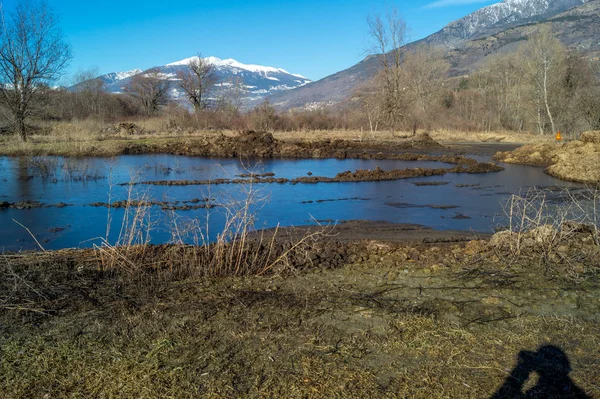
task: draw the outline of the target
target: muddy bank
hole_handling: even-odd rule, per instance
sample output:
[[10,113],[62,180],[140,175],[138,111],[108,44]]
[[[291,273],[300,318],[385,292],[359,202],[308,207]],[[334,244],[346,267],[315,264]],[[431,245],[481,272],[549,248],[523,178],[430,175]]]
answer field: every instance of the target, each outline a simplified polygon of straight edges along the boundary
[[545,166],[548,174],[563,180],[583,183],[596,184],[600,182],[600,131],[582,133],[581,139],[563,144],[550,144],[527,145],[512,151],[495,153],[494,159],[501,162],[540,166]]
[[38,201],[32,200],[25,200],[27,201],[8,202],[4,201],[0,202],[0,209],[13,209],[22,210],[53,207],[62,208],[72,205],[62,202],[54,204],[45,204]]
[[[309,397],[488,398],[510,379],[511,369],[522,363],[522,350],[533,355],[552,345],[569,364],[569,378],[592,398],[600,395],[600,357],[598,353],[600,286],[592,277],[575,283],[548,273],[535,252],[523,251],[523,257],[509,259],[503,246],[483,240],[465,243],[425,241],[435,232],[408,225],[371,225],[393,239],[399,234],[421,236],[420,240],[405,243],[368,239],[371,227],[357,223],[353,231],[366,231],[363,241],[344,242],[344,228],[352,229],[351,224],[307,246],[319,250],[299,252],[261,276],[208,277],[199,270],[206,255],[206,248],[185,246],[148,246],[121,253],[130,261],[124,267],[108,269],[101,264],[111,254],[90,250],[6,255],[0,258],[0,274],[12,277],[0,279],[0,344],[2,349],[0,391],[5,397],[86,397],[90,392],[109,397]],[[133,266],[146,269],[146,279],[131,279],[128,273]],[[281,242],[273,249],[277,256],[290,247]],[[538,381],[532,373],[530,386]]]
[[425,205],[421,205],[403,202],[388,202],[384,204],[392,207],[403,209],[408,208],[420,208],[443,209],[452,209],[457,208],[460,206],[452,205],[435,205],[431,204]]
[[439,182],[435,181],[433,182],[416,182],[412,184],[416,186],[418,187],[431,186],[439,186],[451,184],[448,182]]
[[156,206],[161,207],[162,210],[184,210],[207,209],[218,207],[219,205],[209,202],[212,200],[207,198],[201,200],[196,198],[188,201],[157,201],[135,200],[122,200],[109,203],[101,202],[95,202],[88,205],[90,206],[97,207],[116,208],[147,207]]
[[[214,208],[220,206],[211,202],[211,199],[204,198],[203,200],[195,198],[195,199],[185,201],[156,201],[134,200],[120,200],[109,203],[103,202],[95,202],[86,205],[94,207],[119,208],[124,208],[147,207],[156,206],[160,207],[164,210],[183,210],[206,209]],[[74,205],[61,202],[54,204],[47,204],[32,200],[27,201],[9,202],[4,201],[0,203],[0,210],[5,209],[10,209],[23,210],[54,207],[61,208]]]
[[[473,163],[460,164],[452,168],[425,168],[397,169],[386,171],[377,166],[374,170],[361,170],[340,172],[334,177],[313,176],[313,175],[294,178],[261,177],[258,175],[252,175],[255,177],[234,179],[220,178],[209,180],[164,180],[121,183],[122,186],[133,185],[149,185],[172,186],[203,185],[240,184],[306,184],[325,183],[358,182],[386,181],[433,176],[440,176],[449,173],[484,173],[497,172],[505,169],[493,163],[481,163],[475,162]],[[428,185],[428,183],[419,183],[422,185]]]
[[410,150],[418,152],[446,151],[447,149],[431,139],[429,135],[423,134],[405,139],[366,141],[359,141],[335,139],[311,140],[294,139],[290,140],[278,140],[270,133],[264,132],[244,131],[233,136],[221,134],[217,135],[211,134],[203,136],[163,138],[150,136],[139,139],[128,139],[110,138],[102,140],[81,142],[81,145],[74,146],[63,143],[30,142],[26,145],[12,146],[0,149],[1,154],[13,156],[51,155],[64,156],[111,156],[133,154],[161,154],[229,158],[253,158],[257,159],[280,158],[358,158],[387,157]]
[[368,159],[379,154],[393,154],[411,149],[428,150],[437,150],[445,148],[425,134],[404,141],[384,142],[358,142],[346,140],[327,140],[306,142],[300,141],[284,141],[274,138],[272,134],[266,132],[244,131],[233,137],[223,135],[215,137],[205,137],[185,142],[167,142],[156,145],[148,143],[128,143],[122,150],[122,154],[138,154],[161,153],[209,157],[254,158],[337,158],[342,159],[351,157]]
[[468,143],[444,143],[444,146],[449,150],[461,154],[483,156],[492,156],[499,152],[507,152],[512,151],[522,146],[524,144],[506,143]]
[[327,202],[352,201],[367,201],[371,200],[370,198],[354,197],[346,197],[344,198],[323,199],[301,201],[302,205],[303,204],[322,203]]
[[[380,221],[349,220],[351,221],[342,221],[337,224],[329,223],[324,224],[328,234],[326,238],[327,242],[332,242],[336,241],[344,243],[361,242],[375,240],[390,243],[402,244],[466,242],[479,237],[491,237],[491,234],[479,233],[475,236],[473,232],[454,230],[438,230],[417,224],[403,223],[395,223]],[[300,226],[291,228],[278,229],[278,234],[290,239],[296,239],[319,228],[314,226]],[[272,233],[276,229],[267,229],[259,233]]]

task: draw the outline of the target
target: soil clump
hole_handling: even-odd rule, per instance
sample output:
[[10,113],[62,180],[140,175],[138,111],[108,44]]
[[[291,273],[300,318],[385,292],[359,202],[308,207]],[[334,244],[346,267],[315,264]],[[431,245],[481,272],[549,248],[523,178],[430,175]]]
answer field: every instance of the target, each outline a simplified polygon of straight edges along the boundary
[[135,200],[122,200],[109,203],[101,202],[95,202],[88,205],[95,207],[118,208],[143,207],[159,206],[163,210],[182,210],[209,209],[220,206],[209,201],[209,199],[204,199],[203,204],[198,204],[201,199],[194,199],[187,201],[157,201]]
[[259,183],[266,184],[270,183],[281,184],[307,184],[324,183],[357,182],[388,181],[420,177],[439,176],[449,173],[484,173],[495,172],[504,170],[505,169],[493,163],[480,163],[474,162],[472,163],[460,164],[452,168],[423,168],[397,169],[386,171],[378,167],[372,170],[366,170],[360,169],[353,172],[351,171],[340,172],[335,177],[311,176],[304,176],[291,179],[287,178],[265,177],[260,177],[260,175],[253,175],[249,178],[239,178],[233,179],[223,178],[219,178],[211,180],[162,180],[122,183],[119,185],[149,185],[172,186],[203,185],[240,184],[255,184]]
[[234,137],[222,135],[215,137],[205,137],[174,142],[152,143],[127,143],[122,149],[122,154],[137,154],[160,153],[209,157],[250,158],[343,158],[386,159],[398,153],[408,150],[420,150],[427,151],[444,149],[444,147],[434,141],[427,135],[421,135],[415,138],[401,142],[358,142],[347,140],[295,141],[286,141],[275,139],[271,133],[246,130]]
[[4,201],[0,202],[0,209],[9,209],[25,210],[32,209],[54,207],[63,208],[71,205],[63,202],[60,202],[56,204],[45,204],[35,200],[26,200],[22,201],[10,202]]

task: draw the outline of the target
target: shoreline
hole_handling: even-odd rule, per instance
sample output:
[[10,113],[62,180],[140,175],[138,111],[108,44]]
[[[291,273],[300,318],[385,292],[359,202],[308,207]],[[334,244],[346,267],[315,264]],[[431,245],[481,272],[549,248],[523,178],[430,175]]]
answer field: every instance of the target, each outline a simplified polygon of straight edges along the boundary
[[[285,226],[274,228],[267,228],[250,232],[249,239],[253,240],[266,239],[271,240],[276,232],[275,241],[283,242],[296,240],[322,229],[327,231],[325,241],[341,244],[354,244],[369,241],[377,241],[396,244],[411,244],[462,243],[479,239],[489,239],[493,234],[470,230],[443,230],[412,223],[397,223],[385,221],[355,220],[342,220],[338,221],[320,220],[317,224],[294,226]],[[0,256],[17,254],[30,255],[48,254],[66,252],[79,253],[88,253],[96,250],[92,248],[83,248],[68,247],[49,250],[0,251]],[[203,248],[207,245],[177,244],[160,244],[145,244],[149,247],[176,248],[182,246],[188,247]]]
[[208,134],[204,136],[176,137],[163,137],[107,138],[102,140],[80,141],[39,141],[21,142],[1,141],[0,156],[55,156],[78,157],[110,157],[123,155],[165,154],[214,158],[224,158],[293,159],[348,158],[371,159],[376,158],[387,159],[401,153],[439,153],[447,155],[469,154],[474,155],[492,155],[497,152],[513,150],[521,145],[517,143],[470,143],[450,142],[438,143],[425,133],[413,137],[392,139],[386,138],[362,141],[346,139],[324,139],[306,140],[301,138],[293,139],[278,139],[272,133],[250,131],[240,133],[236,136]]

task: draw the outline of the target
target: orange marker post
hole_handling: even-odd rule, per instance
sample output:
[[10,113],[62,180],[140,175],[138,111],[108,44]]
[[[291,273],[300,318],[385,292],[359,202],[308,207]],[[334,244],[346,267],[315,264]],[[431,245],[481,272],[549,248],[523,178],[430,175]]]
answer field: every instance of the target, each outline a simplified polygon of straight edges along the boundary
[[560,131],[559,133],[558,131],[555,137],[558,143],[559,142],[562,140],[562,139]]

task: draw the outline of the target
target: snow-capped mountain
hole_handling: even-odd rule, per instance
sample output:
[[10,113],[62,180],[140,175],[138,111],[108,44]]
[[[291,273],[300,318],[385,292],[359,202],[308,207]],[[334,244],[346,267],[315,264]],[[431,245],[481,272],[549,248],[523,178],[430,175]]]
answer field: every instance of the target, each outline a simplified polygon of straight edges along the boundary
[[[458,76],[469,74],[489,55],[514,51],[519,43],[527,39],[539,24],[550,24],[556,37],[569,47],[581,53],[600,57],[600,0],[505,0],[482,8],[464,17],[449,24],[441,30],[421,40],[408,44],[405,48],[410,49],[423,44],[429,44],[445,50],[446,58],[451,65],[450,76]],[[310,109],[317,107],[342,106],[351,99],[356,89],[374,76],[379,69],[378,56],[370,55],[354,66],[297,89],[276,94],[270,99],[275,107],[281,109],[299,108]]]
[[115,72],[100,76],[99,79],[103,81],[105,85],[110,85],[123,80],[131,77],[144,71],[140,69],[133,69],[133,70],[122,72]]
[[[202,59],[217,68],[234,68],[262,74],[266,76],[271,73],[281,73],[291,75],[302,79],[309,80],[300,74],[292,74],[283,69],[273,67],[257,65],[243,64],[233,59],[228,59],[222,60],[216,57],[207,57]],[[188,65],[190,62],[199,60],[199,56],[189,58],[166,65],[168,66],[175,66]]]
[[[312,81],[302,75],[290,73],[283,69],[267,66],[244,64],[233,59],[227,59],[223,60],[216,57],[202,58],[213,66],[217,82],[209,95],[209,99],[215,100],[232,95],[234,91],[238,92],[243,108],[251,108],[273,94],[304,86]],[[178,86],[178,74],[186,69],[189,62],[199,58],[191,57],[151,69],[160,73],[161,78],[170,82],[169,94],[172,99],[183,103],[187,101],[183,91]],[[132,77],[149,72],[135,69],[127,72],[116,72],[97,77],[104,82],[106,91],[114,93],[123,93],[130,82]]]
[[505,0],[482,8],[464,17],[449,24],[440,31],[425,39],[428,43],[451,48],[457,46],[466,40],[499,32],[513,26],[529,22],[535,22],[569,9],[586,3],[591,0]]

